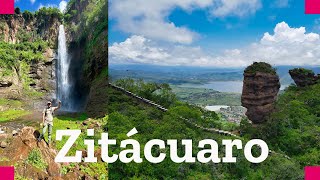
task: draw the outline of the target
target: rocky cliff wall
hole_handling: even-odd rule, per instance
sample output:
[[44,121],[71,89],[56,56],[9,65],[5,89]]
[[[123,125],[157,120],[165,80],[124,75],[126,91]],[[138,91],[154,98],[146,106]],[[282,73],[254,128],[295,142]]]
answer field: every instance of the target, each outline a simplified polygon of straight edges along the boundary
[[27,41],[31,42],[37,38],[39,38],[50,43],[50,46],[54,48],[57,43],[58,31],[61,21],[58,17],[50,16],[41,16],[37,17],[33,15],[33,16],[28,18],[28,19],[21,14],[15,14],[13,15],[0,15],[0,40],[9,43],[14,43],[12,44],[18,43],[23,41]]
[[[0,42],[10,44],[12,48],[17,47],[16,45],[23,43],[22,48],[27,47],[29,48],[34,45],[33,43],[40,40],[48,44],[44,46],[34,47],[33,54],[29,55],[35,57],[35,60],[24,61],[19,58],[19,53],[27,53],[26,49],[21,49],[14,51],[17,55],[15,60],[16,64],[15,68],[0,65],[0,97],[15,99],[25,99],[34,95],[35,93],[42,94],[40,98],[47,100],[51,98],[55,91],[56,84],[55,79],[56,57],[57,49],[56,51],[58,33],[58,29],[62,20],[54,16],[39,13],[36,15],[28,12],[27,16],[24,14],[4,15],[0,15]],[[34,89],[35,91],[32,95],[28,94],[29,95],[24,94],[25,86],[29,86],[30,90]],[[43,60],[38,60],[36,54],[39,53],[43,56]],[[1,75],[5,71],[13,71],[8,75]],[[45,47],[45,49],[41,48]]]
[[[73,56],[72,64],[81,64],[81,73],[78,80],[77,87],[87,94],[85,109],[88,114],[93,117],[103,116],[108,112],[106,107],[108,96],[107,98],[108,70],[108,43],[107,39],[108,35],[108,14],[107,1],[81,0],[75,0],[68,4],[69,9],[66,11],[65,19],[67,23],[66,29],[67,27],[68,40],[70,43],[70,51],[72,52]],[[83,92],[81,96],[84,96]]]

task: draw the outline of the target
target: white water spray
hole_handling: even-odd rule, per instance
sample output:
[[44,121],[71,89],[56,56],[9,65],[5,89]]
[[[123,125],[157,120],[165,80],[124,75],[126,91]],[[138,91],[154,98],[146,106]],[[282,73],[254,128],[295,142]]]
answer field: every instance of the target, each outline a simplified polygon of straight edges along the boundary
[[63,25],[60,25],[59,29],[58,46],[58,55],[57,84],[57,99],[61,100],[63,103],[62,109],[68,111],[73,111],[73,108],[70,93],[72,85],[69,76],[70,58],[68,52],[66,43],[66,39],[64,27]]

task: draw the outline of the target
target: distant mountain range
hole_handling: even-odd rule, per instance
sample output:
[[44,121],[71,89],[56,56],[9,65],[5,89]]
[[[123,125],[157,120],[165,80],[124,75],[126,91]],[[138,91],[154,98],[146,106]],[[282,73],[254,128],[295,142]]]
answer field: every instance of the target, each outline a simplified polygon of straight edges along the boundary
[[[143,79],[146,81],[150,81],[162,83],[168,83],[177,85],[187,83],[198,84],[202,84],[207,83],[211,81],[242,81],[244,68],[225,68],[203,67],[174,66],[143,65],[119,65],[109,64],[110,80],[115,80],[123,78]],[[313,70],[316,74],[320,73],[320,66],[276,66],[277,72],[279,76],[282,85],[288,85],[294,83],[289,74],[289,70],[297,67],[301,67]]]

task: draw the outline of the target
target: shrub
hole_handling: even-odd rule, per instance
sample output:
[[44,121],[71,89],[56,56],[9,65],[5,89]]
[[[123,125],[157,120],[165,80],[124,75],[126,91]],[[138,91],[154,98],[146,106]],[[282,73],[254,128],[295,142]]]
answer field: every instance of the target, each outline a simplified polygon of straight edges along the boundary
[[33,12],[32,14],[31,12],[27,10],[23,12],[23,16],[26,21],[28,21],[34,18]]
[[289,71],[296,74],[310,75],[314,75],[314,72],[311,70],[303,68],[295,68]]
[[244,72],[247,73],[253,74],[259,72],[263,73],[267,73],[271,74],[276,75],[276,69],[271,66],[270,64],[263,62],[254,62],[254,63],[246,68]]
[[39,169],[46,169],[47,165],[48,166],[47,164],[42,157],[41,153],[39,149],[33,149],[29,154],[27,159],[27,163],[30,164],[35,167]]
[[15,8],[14,12],[15,10],[15,14],[21,14],[20,8],[18,7],[16,8]]

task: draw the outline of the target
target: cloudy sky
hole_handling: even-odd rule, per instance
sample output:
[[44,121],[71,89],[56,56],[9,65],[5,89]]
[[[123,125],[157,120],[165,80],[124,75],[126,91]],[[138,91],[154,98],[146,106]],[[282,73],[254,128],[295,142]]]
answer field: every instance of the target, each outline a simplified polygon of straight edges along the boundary
[[109,64],[145,64],[168,65],[201,66],[224,67],[237,67],[249,65],[254,61],[265,61],[275,65],[320,65],[320,15],[304,15],[304,0],[159,0],[155,1],[147,0],[111,0],[109,4]]
[[62,11],[66,8],[68,0],[15,0],[15,7],[19,7],[22,11],[27,10],[32,11],[32,12],[37,10],[42,7],[56,7],[60,9],[60,11]]

